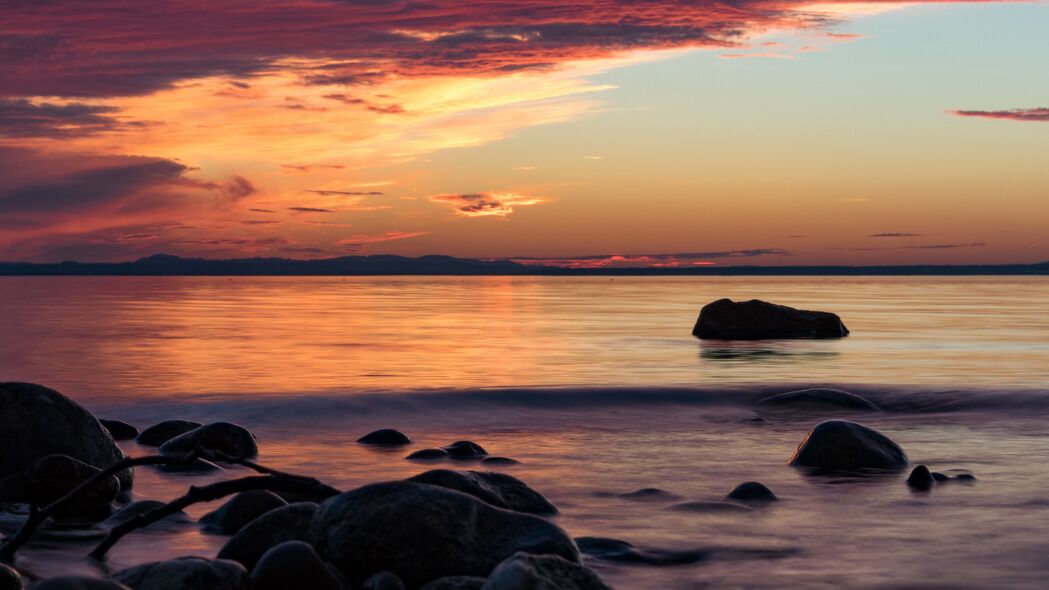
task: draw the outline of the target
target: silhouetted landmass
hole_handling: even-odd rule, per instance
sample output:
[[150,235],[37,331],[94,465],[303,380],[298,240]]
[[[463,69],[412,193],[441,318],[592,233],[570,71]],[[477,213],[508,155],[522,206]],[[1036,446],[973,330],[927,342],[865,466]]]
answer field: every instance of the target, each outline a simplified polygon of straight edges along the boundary
[[484,260],[432,255],[415,258],[389,255],[352,256],[315,260],[300,260],[277,258],[252,258],[219,260],[188,258],[159,254],[131,262],[113,263],[84,263],[78,262],[44,263],[0,262],[0,275],[13,276],[44,275],[197,276],[312,276],[427,275],[534,275],[589,276],[672,276],[676,275],[735,276],[749,275],[764,276],[808,275],[864,276],[925,275],[936,276],[987,275],[1049,275],[1049,261],[1035,264],[983,265],[821,266],[711,266],[680,268],[667,267],[655,268],[569,268],[520,264],[509,260]]

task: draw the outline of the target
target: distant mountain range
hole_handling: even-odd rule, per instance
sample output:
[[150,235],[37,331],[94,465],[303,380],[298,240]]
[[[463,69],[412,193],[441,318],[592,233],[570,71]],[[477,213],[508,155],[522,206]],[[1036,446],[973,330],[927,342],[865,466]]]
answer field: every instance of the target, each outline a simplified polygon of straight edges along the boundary
[[509,260],[484,260],[432,255],[415,258],[389,255],[351,256],[314,260],[299,260],[276,258],[252,258],[217,260],[189,258],[158,254],[131,262],[113,263],[86,263],[76,262],[46,263],[0,262],[0,275],[14,276],[43,275],[208,276],[288,276],[449,275],[563,275],[568,276],[667,275],[844,275],[848,276],[871,275],[1049,275],[1049,261],[1033,264],[983,265],[825,266],[710,266],[679,268],[668,267],[602,268],[569,268],[520,264]]

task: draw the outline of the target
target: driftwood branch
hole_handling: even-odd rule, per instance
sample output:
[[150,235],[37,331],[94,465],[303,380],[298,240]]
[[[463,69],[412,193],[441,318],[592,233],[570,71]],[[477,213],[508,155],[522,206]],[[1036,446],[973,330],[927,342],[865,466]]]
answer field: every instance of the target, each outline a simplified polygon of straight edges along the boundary
[[[276,472],[276,473],[223,481],[201,487],[191,486],[187,494],[151,511],[138,515],[132,519],[111,529],[107,537],[90,553],[90,557],[97,560],[103,560],[109,550],[123,537],[129,533],[176,513],[193,504],[217,500],[229,495],[250,490],[267,490],[275,492],[299,492],[324,497],[336,495],[339,491],[320,482],[316,479]],[[259,470],[268,468],[256,466]]]

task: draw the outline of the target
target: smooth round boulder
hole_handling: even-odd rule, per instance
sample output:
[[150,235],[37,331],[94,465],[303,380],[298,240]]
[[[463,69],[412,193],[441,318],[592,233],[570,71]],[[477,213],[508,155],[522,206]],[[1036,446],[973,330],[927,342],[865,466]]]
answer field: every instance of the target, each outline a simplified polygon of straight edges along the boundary
[[795,452],[789,462],[791,466],[809,468],[815,470],[840,471],[865,470],[900,470],[906,468],[909,462],[905,453],[895,442],[875,430],[854,422],[842,420],[831,420],[820,423],[810,431]]
[[486,578],[474,576],[449,576],[436,579],[422,586],[420,590],[481,590],[486,582]]
[[538,555],[519,553],[499,564],[490,574],[482,590],[612,590],[597,573],[575,562],[566,560],[556,555]]
[[657,488],[647,487],[630,492],[617,494],[616,497],[627,500],[642,502],[668,502],[678,500],[684,498],[681,495]]
[[463,460],[478,460],[488,456],[487,451],[478,444],[471,441],[457,441],[442,448],[447,452],[449,458]]
[[30,590],[132,590],[127,586],[116,581],[80,576],[63,576],[44,580],[32,585]]
[[255,458],[258,454],[256,439],[245,427],[227,422],[217,422],[204,425],[171,439],[160,446],[160,453],[167,455],[183,455],[194,453],[207,460],[221,460],[224,456],[241,459]]
[[[0,478],[21,472],[38,460],[49,455],[66,455],[99,469],[104,469],[126,457],[113,439],[94,416],[80,405],[58,392],[36,384],[7,382],[0,384],[0,452]],[[116,473],[122,490],[130,490],[133,482],[133,470],[126,469]]]
[[753,481],[748,481],[738,485],[726,495],[726,500],[757,504],[778,501],[778,499],[772,491],[762,483]]
[[373,575],[365,582],[362,590],[405,590],[404,582],[398,576],[387,571],[383,571]]
[[[101,470],[75,458],[59,454],[55,454],[40,458],[22,472],[7,477],[0,481],[0,501],[30,503],[42,508],[65,496],[81,483],[98,474]],[[111,511],[111,504],[120,491],[120,482],[116,476],[108,476],[78,493],[56,514],[61,517],[82,518],[105,518]]]
[[830,388],[811,388],[773,395],[758,401],[757,405],[764,409],[779,409],[797,411],[841,410],[858,411],[879,411],[879,406],[861,396],[842,390]]
[[135,439],[137,443],[147,446],[159,447],[169,440],[187,432],[194,430],[202,425],[200,422],[185,420],[167,420],[149,427],[138,435]]
[[184,557],[170,560],[153,562],[130,567],[112,574],[109,579],[119,582],[135,590],[252,590],[252,580],[246,569],[239,563],[223,559],[211,560],[198,557]]
[[236,561],[252,570],[261,558],[270,548],[287,541],[308,541],[310,537],[310,527],[318,505],[311,502],[299,502],[280,507],[263,514],[242,527],[220,550],[217,557]]
[[758,300],[736,302],[726,298],[712,302],[702,308],[692,333],[701,339],[732,340],[792,339],[803,338],[840,338],[848,335],[849,331],[837,315],[827,312],[802,310]]
[[287,541],[274,546],[264,553],[252,571],[252,575],[255,585],[255,590],[288,590],[296,588],[315,590],[342,590],[344,586],[341,580],[331,567],[324,563],[311,546],[301,541]]
[[129,423],[118,420],[106,419],[99,419],[99,421],[109,434],[117,441],[132,440],[138,436],[139,432],[137,428]]
[[407,479],[411,481],[434,485],[466,493],[496,507],[527,513],[543,515],[558,514],[558,509],[542,495],[520,480],[509,475],[495,472],[459,471],[438,469],[425,472]]
[[21,590],[24,588],[24,584],[21,575],[13,568],[5,564],[0,563],[0,590]]
[[204,525],[204,531],[215,534],[230,535],[234,534],[251,521],[265,513],[288,504],[285,500],[273,493],[265,490],[250,490],[237,494],[219,508],[204,515],[199,521]]
[[928,468],[924,465],[917,465],[911,472],[906,482],[907,486],[914,490],[923,491],[929,490],[936,482],[936,480]]
[[417,461],[435,461],[445,459],[449,457],[449,455],[447,451],[443,449],[424,449],[414,452],[405,457],[406,460]]
[[494,507],[470,495],[436,486],[408,481],[397,481],[368,485],[333,497],[325,501],[316,512],[311,527],[311,541],[321,557],[333,565],[356,586],[378,571],[389,571],[399,576],[407,587],[415,588],[437,578],[448,576],[485,576],[501,562],[519,551],[558,555],[572,561],[579,561],[578,552],[570,537],[558,526],[540,517]]
[[514,459],[506,457],[497,456],[495,457],[486,457],[480,462],[487,467],[497,467],[517,465],[521,463]]
[[388,446],[399,446],[408,445],[412,443],[411,439],[401,432],[394,429],[380,429],[365,435],[358,439],[357,442],[365,445]]

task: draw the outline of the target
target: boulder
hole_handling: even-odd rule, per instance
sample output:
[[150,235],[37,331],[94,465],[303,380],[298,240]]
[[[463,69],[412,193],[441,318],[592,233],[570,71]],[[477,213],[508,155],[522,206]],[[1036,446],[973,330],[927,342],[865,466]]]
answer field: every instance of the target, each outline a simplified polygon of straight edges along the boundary
[[595,572],[575,562],[555,555],[535,555],[524,553],[518,553],[499,564],[488,578],[481,590],[612,590]]
[[486,450],[478,444],[471,441],[457,441],[453,443],[442,448],[444,449],[450,458],[464,460],[480,460],[488,455]]
[[650,487],[646,487],[630,492],[619,494],[616,496],[622,499],[641,502],[668,502],[681,499],[683,496],[662,489]]
[[217,558],[235,560],[250,569],[256,567],[258,561],[270,548],[287,541],[308,541],[310,526],[318,505],[310,501],[290,504],[270,511],[256,518],[241,528],[220,550]]
[[411,439],[401,432],[394,429],[379,429],[357,439],[357,442],[363,444],[385,446],[397,446],[408,445],[412,443]]
[[875,470],[898,470],[906,468],[908,464],[907,456],[897,444],[877,431],[857,423],[841,420],[830,420],[819,424],[811,430],[799,446],[789,462],[791,466],[833,471],[874,469]]
[[778,394],[767,397],[757,402],[757,406],[767,409],[781,409],[799,411],[839,410],[860,411],[878,411],[879,407],[872,402],[858,395],[838,389],[826,388],[812,388]]
[[383,571],[373,575],[364,583],[363,590],[405,590],[404,582],[398,576],[387,571]]
[[597,537],[580,537],[575,540],[580,552],[592,558],[607,561],[639,565],[664,566],[691,564],[704,561],[711,557],[711,552],[699,549],[685,550],[651,549],[640,549],[630,543],[616,539]]
[[231,536],[251,521],[265,513],[288,504],[285,500],[273,493],[265,490],[251,490],[237,494],[219,508],[204,515],[200,520],[206,532]]
[[911,472],[906,482],[907,486],[915,490],[922,491],[929,490],[937,481],[928,468],[924,465],[917,465]]
[[180,435],[193,430],[201,426],[200,422],[185,420],[168,420],[154,425],[141,432],[135,439],[139,444],[147,446],[159,447],[167,441]]
[[289,590],[297,588],[313,590],[342,590],[344,586],[341,580],[334,570],[320,559],[312,546],[301,541],[288,541],[279,544],[266,551],[258,561],[252,572],[256,590]]
[[963,473],[955,476],[954,480],[960,482],[969,483],[973,483],[978,479],[974,475],[967,473]]
[[239,563],[223,559],[211,560],[198,557],[183,557],[175,559],[148,563],[135,566],[114,573],[109,578],[136,590],[252,590],[252,580],[246,569]]
[[[30,503],[41,508],[66,495],[78,485],[101,471],[97,468],[67,455],[55,454],[40,458],[23,471],[0,480],[0,501]],[[109,476],[77,494],[57,515],[63,517],[84,518],[107,517],[111,511],[111,504],[120,491],[120,482],[116,476]]]
[[419,461],[433,461],[445,459],[449,457],[448,452],[443,449],[423,449],[412,453],[405,457],[406,460]]
[[[124,454],[94,416],[78,404],[54,390],[36,384],[0,383],[0,452],[0,477],[21,472],[38,460],[49,455],[67,455],[101,470],[125,458]],[[133,470],[127,469],[116,474],[122,489],[130,490],[133,482]]]
[[731,340],[751,340],[797,338],[841,338],[850,333],[836,313],[800,310],[757,300],[736,302],[726,298],[715,301],[703,307],[692,333],[702,339]]
[[23,590],[24,584],[21,575],[13,568],[5,564],[0,563],[0,590]]
[[520,462],[514,459],[506,457],[486,457],[480,462],[487,467],[494,467],[518,465]]
[[486,582],[485,578],[474,576],[449,576],[436,579],[422,586],[420,590],[481,590]]
[[757,504],[778,501],[778,499],[772,491],[766,486],[760,482],[748,481],[738,485],[726,495],[726,500],[736,501],[751,504]]
[[570,561],[579,561],[578,552],[573,542],[561,528],[540,517],[494,507],[470,495],[436,486],[408,481],[397,481],[368,485],[328,499],[317,509],[311,528],[311,540],[321,557],[336,567],[356,586],[372,574],[381,571],[389,571],[398,575],[411,589],[444,576],[485,576],[501,562],[519,551],[558,555]]
[[100,419],[99,421],[109,434],[117,441],[132,440],[136,438],[139,434],[138,428],[128,423],[118,420],[114,420]]
[[64,576],[45,580],[32,585],[30,590],[131,590],[126,585],[110,580],[79,576]]
[[741,504],[730,502],[694,501],[672,504],[668,509],[678,511],[704,513],[729,513],[752,512],[753,508]]
[[246,429],[241,426],[226,422],[217,422],[201,426],[195,429],[175,437],[161,445],[160,452],[166,455],[181,455],[197,452],[201,458],[210,460],[221,459],[223,455],[235,458],[247,459],[256,457],[258,453],[256,438]]
[[497,507],[516,511],[542,515],[558,514],[558,509],[542,495],[520,480],[509,475],[494,472],[460,471],[438,469],[425,472],[408,479],[410,481],[434,485],[463,492]]
[[949,476],[943,473],[939,472],[931,472],[931,477],[937,482],[945,482],[950,480]]

